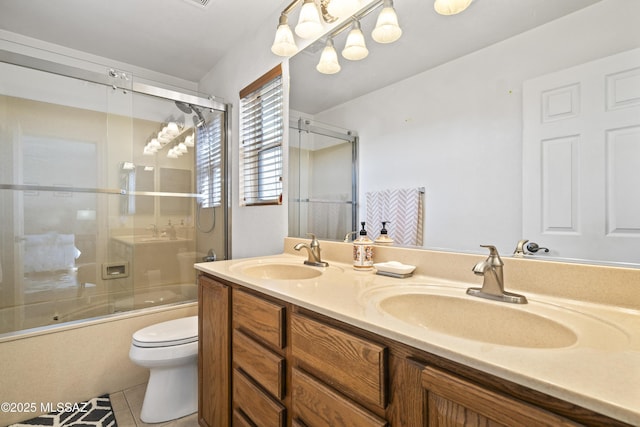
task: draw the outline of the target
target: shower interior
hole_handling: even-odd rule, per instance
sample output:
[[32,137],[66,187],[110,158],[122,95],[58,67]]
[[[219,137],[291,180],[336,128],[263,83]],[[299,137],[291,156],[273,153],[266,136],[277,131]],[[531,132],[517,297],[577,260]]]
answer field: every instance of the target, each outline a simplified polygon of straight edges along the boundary
[[226,105],[212,99],[170,91],[146,84],[137,84],[134,77],[124,72],[105,73],[105,77],[39,60],[34,68],[26,57],[23,64],[0,62],[0,244],[0,335],[131,310],[197,300],[197,291],[194,264],[209,254],[225,260],[228,252],[226,161]]

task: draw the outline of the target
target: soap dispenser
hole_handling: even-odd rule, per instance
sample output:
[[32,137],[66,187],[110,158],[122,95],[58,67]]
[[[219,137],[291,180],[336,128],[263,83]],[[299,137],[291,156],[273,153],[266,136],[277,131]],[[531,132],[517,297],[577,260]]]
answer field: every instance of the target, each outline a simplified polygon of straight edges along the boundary
[[365,222],[361,222],[362,229],[360,230],[359,235],[353,242],[353,268],[359,271],[367,271],[373,269],[373,243],[369,238],[365,229]]
[[390,221],[383,221],[382,224],[382,229],[381,229],[379,237],[375,239],[375,244],[380,245],[388,246],[393,245],[393,240],[392,238],[388,236],[388,231],[387,233],[386,224]]

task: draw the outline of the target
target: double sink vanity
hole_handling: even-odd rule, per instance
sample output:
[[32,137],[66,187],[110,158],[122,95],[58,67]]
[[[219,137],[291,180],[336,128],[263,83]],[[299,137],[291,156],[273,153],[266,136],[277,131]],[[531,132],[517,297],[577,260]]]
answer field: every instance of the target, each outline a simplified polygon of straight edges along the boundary
[[199,277],[200,342],[199,361],[199,421],[202,426],[234,425],[297,426],[336,425],[362,426],[463,425],[640,425],[640,299],[638,270],[546,262],[509,258],[504,260],[504,288],[526,296],[526,304],[513,304],[469,295],[466,290],[479,284],[471,269],[483,256],[386,247],[375,248],[376,261],[399,261],[417,266],[414,276],[398,279],[352,269],[350,244],[322,241],[322,256],[328,267],[310,267],[293,247],[304,240],[287,237],[282,255],[198,264]]

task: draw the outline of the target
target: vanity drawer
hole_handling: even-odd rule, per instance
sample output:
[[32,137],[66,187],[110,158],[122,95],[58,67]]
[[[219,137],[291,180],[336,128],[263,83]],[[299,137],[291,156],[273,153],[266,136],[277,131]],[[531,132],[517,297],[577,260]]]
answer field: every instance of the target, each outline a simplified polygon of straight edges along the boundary
[[233,330],[233,362],[264,388],[276,397],[280,399],[284,398],[285,382],[285,359],[266,348],[249,337],[239,330]]
[[277,349],[285,348],[285,307],[281,305],[271,302],[242,291],[234,289],[232,298],[233,302],[232,314],[233,328],[241,330],[247,334],[252,336]]
[[315,426],[325,426],[329,427],[341,425],[353,427],[380,427],[387,426],[387,422],[351,401],[345,398],[330,388],[295,367],[292,371],[292,408],[294,420],[302,425]]
[[236,411],[241,410],[256,426],[284,426],[286,422],[286,408],[274,399],[265,393],[242,372],[238,369],[234,369],[233,378],[233,389],[234,417],[237,417]]
[[370,403],[382,408],[386,408],[387,400],[386,390],[387,374],[387,351],[385,347],[294,312],[291,318],[291,340],[292,354],[300,366],[309,371],[336,389],[362,402]]

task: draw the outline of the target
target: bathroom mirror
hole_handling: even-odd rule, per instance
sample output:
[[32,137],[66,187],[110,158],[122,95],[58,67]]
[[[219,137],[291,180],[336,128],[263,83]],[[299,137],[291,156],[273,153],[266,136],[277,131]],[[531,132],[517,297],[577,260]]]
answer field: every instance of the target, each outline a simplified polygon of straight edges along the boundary
[[[580,239],[571,247],[573,234],[590,235],[589,225],[573,217],[580,226],[543,233],[529,224],[531,213],[543,212],[547,207],[527,194],[531,179],[528,151],[523,148],[523,121],[528,108],[523,107],[526,89],[534,86],[547,75],[564,76],[566,83],[557,86],[571,85],[572,72],[579,81],[582,67],[622,53],[630,53],[632,62],[606,95],[621,98],[620,108],[637,124],[624,124],[626,157],[610,143],[596,157],[609,159],[598,178],[565,177],[570,184],[607,195],[607,203],[615,191],[610,176],[612,152],[619,158],[637,158],[640,136],[640,59],[640,29],[634,19],[640,14],[639,2],[628,0],[524,0],[515,2],[508,0],[474,1],[464,13],[448,17],[435,14],[432,1],[406,0],[394,2],[404,35],[396,42],[388,45],[375,44],[370,37],[377,13],[373,13],[361,21],[370,55],[358,63],[340,57],[347,30],[334,39],[342,70],[334,75],[321,75],[315,68],[326,39],[321,39],[290,59],[291,87],[290,108],[320,121],[356,131],[360,138],[359,172],[360,200],[368,191],[415,186],[425,186],[424,248],[485,253],[480,244],[495,244],[503,255],[512,254],[519,240],[528,238],[551,251],[526,255],[540,259],[577,260],[590,263],[620,263],[635,267],[640,266],[640,211],[637,194],[615,195],[635,202],[626,204],[631,211],[615,213],[628,222],[617,233],[625,239],[625,254],[609,253],[596,241]],[[558,95],[554,108],[564,109],[566,103],[579,97],[579,90]],[[604,217],[612,216],[611,206],[598,206]],[[605,238],[610,238],[608,226],[598,222],[595,233],[606,227]],[[361,203],[358,217],[365,218],[367,208]],[[567,183],[560,180],[549,182],[556,189]],[[562,251],[553,246],[562,238]]]

